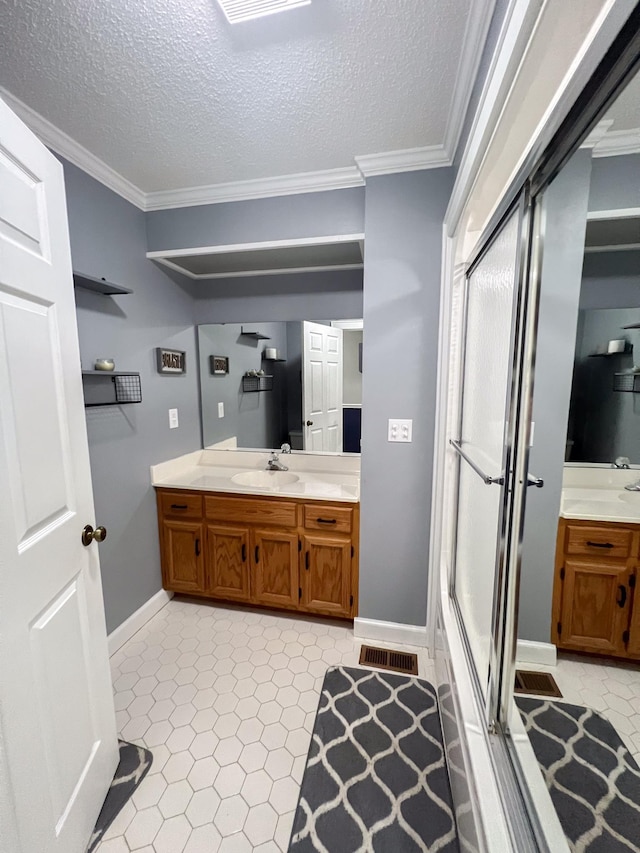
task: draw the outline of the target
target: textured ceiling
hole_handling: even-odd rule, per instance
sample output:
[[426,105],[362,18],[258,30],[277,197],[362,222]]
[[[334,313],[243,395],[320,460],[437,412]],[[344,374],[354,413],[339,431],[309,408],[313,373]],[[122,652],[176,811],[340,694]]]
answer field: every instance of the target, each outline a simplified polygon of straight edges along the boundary
[[0,85],[145,192],[165,190],[351,166],[355,156],[444,143],[470,0],[314,0],[310,6],[231,27],[213,0],[0,0]]
[[632,79],[607,112],[605,118],[613,121],[611,128],[612,131],[634,130],[640,128],[640,73],[637,73]]

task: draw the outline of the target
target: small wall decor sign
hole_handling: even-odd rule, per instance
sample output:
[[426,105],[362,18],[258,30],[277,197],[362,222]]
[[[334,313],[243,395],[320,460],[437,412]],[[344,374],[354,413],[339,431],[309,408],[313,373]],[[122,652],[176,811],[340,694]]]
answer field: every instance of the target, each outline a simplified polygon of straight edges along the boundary
[[210,365],[211,373],[215,375],[223,375],[229,373],[229,358],[225,356],[210,355]]
[[186,371],[186,352],[169,349],[156,348],[157,362],[157,372],[163,374],[184,374]]

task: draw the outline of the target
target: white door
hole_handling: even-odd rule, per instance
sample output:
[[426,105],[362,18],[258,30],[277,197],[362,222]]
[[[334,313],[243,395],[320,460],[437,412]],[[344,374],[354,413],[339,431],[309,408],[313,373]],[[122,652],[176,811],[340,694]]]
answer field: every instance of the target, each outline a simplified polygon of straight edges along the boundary
[[342,452],[343,364],[343,333],[341,329],[305,321],[303,327],[303,432],[304,450]]
[[95,524],[83,400],[62,166],[0,99],[0,484],[0,727],[0,847],[8,853],[83,853],[118,762],[118,755],[97,544],[81,545],[81,534],[85,524]]

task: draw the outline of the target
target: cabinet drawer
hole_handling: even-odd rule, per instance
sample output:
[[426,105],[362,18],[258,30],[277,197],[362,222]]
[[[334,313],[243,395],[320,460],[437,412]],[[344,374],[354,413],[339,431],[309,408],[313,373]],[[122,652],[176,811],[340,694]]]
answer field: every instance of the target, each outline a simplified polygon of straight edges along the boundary
[[161,511],[164,516],[169,516],[191,518],[202,518],[202,495],[179,491],[175,492],[160,492],[159,496]]
[[602,558],[625,558],[630,554],[633,534],[631,530],[625,528],[578,526],[569,524],[566,529],[565,552],[572,555],[586,555],[593,556],[598,555]]
[[206,495],[205,500],[205,512],[207,519],[228,522],[258,524],[262,526],[296,527],[296,504],[290,501],[266,500],[253,498],[249,499],[213,496]]
[[304,526],[308,529],[347,533],[352,532],[352,522],[353,510],[347,507],[305,504],[304,509]]

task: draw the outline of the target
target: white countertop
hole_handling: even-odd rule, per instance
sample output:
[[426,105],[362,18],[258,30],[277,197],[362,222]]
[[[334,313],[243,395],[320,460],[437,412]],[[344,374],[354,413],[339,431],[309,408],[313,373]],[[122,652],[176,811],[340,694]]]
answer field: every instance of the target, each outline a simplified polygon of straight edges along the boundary
[[[296,478],[294,483],[277,482],[290,477],[279,477],[279,472],[267,472],[268,451],[201,450],[151,467],[151,480],[154,487],[210,491],[248,495],[261,495],[345,502],[358,502],[360,495],[360,456],[344,454],[308,454],[301,452],[280,455],[280,461],[289,468],[287,473]],[[236,481],[237,477],[263,480],[259,485],[247,485]]]
[[609,467],[581,467],[565,466],[560,515],[565,518],[622,523],[640,523],[640,493],[626,490],[625,485],[640,479],[640,471],[637,467],[629,469],[616,469]]

